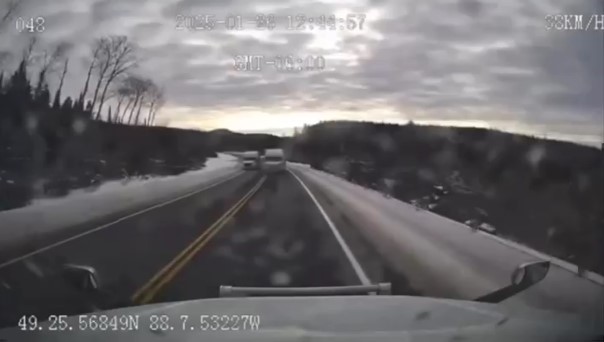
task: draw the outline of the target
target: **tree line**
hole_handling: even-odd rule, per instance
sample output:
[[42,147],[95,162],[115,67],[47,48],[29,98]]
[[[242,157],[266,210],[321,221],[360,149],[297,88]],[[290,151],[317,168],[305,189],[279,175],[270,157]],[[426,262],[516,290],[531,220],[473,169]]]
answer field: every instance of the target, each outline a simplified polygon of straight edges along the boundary
[[[228,131],[207,132],[155,126],[156,116],[165,101],[163,88],[140,73],[137,47],[124,35],[101,37],[92,41],[85,53],[88,57],[78,78],[69,76],[76,59],[72,44],[63,42],[48,46],[33,36],[22,47],[0,52],[0,195],[0,211],[27,205],[34,198],[49,196],[62,196],[74,189],[93,188],[108,180],[127,180],[134,177],[173,175],[192,169],[204,167],[207,158],[216,157],[216,151],[257,149],[276,147],[282,142],[279,137],[262,134],[239,134]],[[17,0],[0,0],[0,37],[13,27],[21,2]],[[73,87],[73,80],[82,85]]]
[[[89,55],[90,60],[82,89],[77,96],[62,98],[63,86],[69,71],[69,52],[72,47],[70,43],[60,42],[52,47],[42,47],[36,35],[32,35],[26,47],[20,55],[5,51],[0,51],[0,94],[12,94],[18,90],[21,94],[15,100],[23,101],[25,105],[35,104],[36,109],[72,110],[90,115],[91,119],[123,124],[152,126],[155,122],[157,112],[165,102],[164,89],[151,79],[140,74],[137,70],[140,59],[137,55],[137,46],[124,35],[113,35],[95,39],[91,45]],[[10,0],[0,14],[0,35],[6,32],[23,2],[16,0]],[[51,98],[49,77],[58,75],[58,82]],[[15,57],[20,58],[17,68],[11,75],[7,67]],[[106,106],[109,101],[116,103],[116,107]],[[36,69],[35,75],[27,74]]]
[[[122,178],[126,175],[161,174],[172,174],[201,165],[211,152],[204,144],[203,135],[164,127],[153,127],[159,110],[165,102],[163,87],[141,73],[139,67],[140,58],[135,44],[127,36],[113,35],[94,39],[85,53],[88,58],[80,75],[74,75],[76,56],[73,43],[59,42],[51,45],[35,34],[25,32],[19,34],[31,36],[20,47],[0,45],[0,194],[0,210],[25,205],[34,197],[66,194],[71,189],[91,186],[104,180]],[[23,0],[0,1],[0,40],[14,33],[16,19],[25,9]]]
[[[461,222],[477,218],[497,228],[498,233],[512,238],[536,249],[580,265],[586,269],[604,272],[604,264],[599,253],[604,242],[603,224],[604,212],[604,160],[600,149],[567,142],[549,140],[479,128],[444,127],[416,125],[411,122],[405,125],[365,122],[328,121],[297,130],[289,143],[290,160],[306,163],[312,167],[332,173],[364,186],[382,190],[379,185],[390,183],[389,194],[405,202],[431,201],[435,206],[429,210]],[[438,192],[437,187],[448,191],[446,196]]]

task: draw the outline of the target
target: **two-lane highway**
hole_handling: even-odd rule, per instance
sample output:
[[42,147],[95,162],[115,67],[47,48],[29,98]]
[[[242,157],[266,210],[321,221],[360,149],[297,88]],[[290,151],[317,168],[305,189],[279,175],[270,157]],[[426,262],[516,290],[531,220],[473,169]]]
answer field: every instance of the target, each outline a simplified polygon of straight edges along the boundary
[[[40,321],[51,315],[84,313],[108,308],[213,297],[218,296],[220,285],[245,286],[330,286],[391,282],[394,294],[440,296],[463,299],[475,298],[506,284],[512,269],[521,262],[534,261],[535,258],[470,232],[465,227],[432,214],[420,212],[335,178],[292,165],[287,172],[265,174],[254,171],[240,172],[185,195],[117,219],[113,216],[105,223],[65,230],[76,234],[67,239],[47,240],[46,245],[23,255],[16,254],[0,260],[0,327],[15,325],[21,316],[35,314]],[[530,304],[540,308],[577,312],[592,320],[601,317],[592,314],[602,299],[601,288],[566,271],[554,268],[542,283],[505,302],[511,306]],[[58,270],[65,262],[93,266],[100,276],[102,292],[90,294],[78,292],[61,277],[56,276]],[[486,285],[480,281],[490,276]]]
[[294,174],[287,172],[267,174],[251,171],[230,179],[197,194],[111,224],[102,229],[22,258],[0,261],[0,326],[14,325],[23,314],[37,314],[40,320],[52,314],[73,314],[86,310],[93,310],[96,304],[92,298],[86,307],[82,305],[82,297],[61,282],[58,286],[52,280],[57,269],[64,263],[90,265],[98,271],[104,289],[109,289],[113,302],[129,305],[212,297],[217,297],[219,285],[250,286],[325,286],[367,283],[367,276],[342,238],[336,226],[309,190]]
[[209,297],[217,297],[219,285],[252,286],[332,286],[352,284],[359,284],[359,280],[325,220],[311,199],[290,173],[286,172],[279,174],[269,175],[256,195],[230,220],[224,224],[224,233],[217,236],[212,246],[196,255],[178,277],[177,281],[170,282],[166,289],[155,300],[162,301],[183,300],[188,298]]

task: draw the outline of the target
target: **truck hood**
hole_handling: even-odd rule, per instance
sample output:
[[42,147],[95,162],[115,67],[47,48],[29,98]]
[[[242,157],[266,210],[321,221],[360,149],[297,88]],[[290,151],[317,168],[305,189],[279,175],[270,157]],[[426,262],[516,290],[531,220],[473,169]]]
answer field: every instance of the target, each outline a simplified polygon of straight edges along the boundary
[[[207,299],[132,307],[88,314],[105,315],[109,317],[127,315],[138,316],[139,326],[133,331],[81,331],[78,326],[78,316],[70,316],[65,321],[70,328],[63,332],[47,331],[49,322],[41,324],[42,330],[25,332],[18,327],[0,330],[0,341],[6,342],[21,341],[216,341],[364,341],[589,341],[603,331],[571,314],[529,309],[510,308],[499,304],[489,304],[455,300],[401,296],[344,296],[340,297],[267,297]],[[235,316],[250,315],[260,317],[258,330],[242,329],[233,332],[233,324],[225,330],[200,330],[199,324],[201,315]],[[163,330],[151,329],[151,319],[159,315],[167,317],[168,327]],[[187,317],[187,324],[183,327],[183,315]]]

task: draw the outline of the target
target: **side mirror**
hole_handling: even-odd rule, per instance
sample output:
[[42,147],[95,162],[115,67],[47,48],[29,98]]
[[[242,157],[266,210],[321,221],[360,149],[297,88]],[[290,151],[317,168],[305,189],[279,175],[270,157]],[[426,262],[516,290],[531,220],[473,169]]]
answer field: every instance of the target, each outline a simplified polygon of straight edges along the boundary
[[496,303],[500,302],[526,289],[543,280],[549,271],[550,263],[549,261],[539,261],[537,262],[533,262],[521,264],[512,272],[511,279],[511,284],[505,287],[475,299],[475,301],[481,302]]
[[543,280],[549,271],[550,263],[549,261],[541,261],[539,262],[535,262],[525,263],[518,266],[513,272],[511,276],[511,284],[518,286],[523,286],[525,285],[530,286]]
[[66,285],[79,294],[80,304],[88,311],[106,310],[125,307],[135,305],[130,299],[119,296],[114,284],[102,283],[97,272],[93,267],[87,265],[67,264],[63,264],[59,270],[59,274]]
[[85,292],[94,292],[100,290],[100,283],[98,275],[96,271],[93,267],[89,266],[72,264],[66,264],[62,266],[61,273],[64,279],[71,285],[78,290]]

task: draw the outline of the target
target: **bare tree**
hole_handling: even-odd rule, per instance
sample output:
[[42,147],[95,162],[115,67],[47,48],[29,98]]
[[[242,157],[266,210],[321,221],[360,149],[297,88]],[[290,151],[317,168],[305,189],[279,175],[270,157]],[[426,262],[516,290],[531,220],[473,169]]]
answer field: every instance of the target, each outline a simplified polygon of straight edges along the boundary
[[135,111],[140,102],[142,97],[146,90],[147,85],[145,79],[139,76],[135,75],[127,75],[122,81],[117,91],[119,94],[127,99],[127,104],[122,116],[121,120],[123,120],[127,114],[128,110],[130,110],[127,122],[129,124],[131,123]]
[[27,46],[23,52],[22,60],[26,62],[27,66],[35,62],[33,58],[33,52],[38,42],[38,39],[36,35],[34,35],[30,37],[30,38]]
[[149,92],[150,99],[149,104],[149,109],[146,123],[150,126],[154,124],[155,119],[157,111],[162,107],[165,102],[164,92],[163,88],[158,87],[157,85],[153,84]]
[[134,125],[138,125],[142,106],[146,99],[145,98],[145,93],[147,93],[143,90],[138,100],[138,102],[136,106],[135,107],[137,108],[135,117],[134,121]]
[[106,80],[100,97],[97,118],[102,111],[102,108],[106,98],[107,91],[111,83],[119,76],[136,66],[137,62],[135,54],[135,49],[133,44],[129,42],[127,36],[112,36],[109,38],[108,55],[104,56],[109,60],[109,67],[106,76]]
[[[151,125],[155,117],[156,112],[164,104],[164,94],[163,89],[159,87],[150,79],[135,75],[129,75],[123,78],[117,88],[112,91],[118,98],[118,107],[125,103],[125,107],[123,111],[117,111],[115,117],[118,122],[137,125],[142,121],[146,125]],[[148,108],[147,115],[141,118],[143,108]]]
[[64,60],[64,64],[62,73],[60,78],[59,85],[57,91],[57,93],[61,94],[60,93],[62,89],[63,83],[64,85],[64,81],[68,68],[69,58],[67,58]]
[[[142,108],[146,106],[150,105],[150,101],[152,98],[154,92],[156,92],[157,87],[154,82],[150,79],[143,79],[143,83],[141,88],[141,92],[138,104],[138,106],[135,118],[135,124],[138,124]],[[146,120],[143,121],[146,122]]]
[[148,123],[150,118],[150,114],[157,100],[156,97],[157,97],[159,92],[159,88],[152,80],[148,80],[149,83],[144,97],[144,103],[141,105],[148,108],[148,111],[146,116],[143,120],[143,122]]
[[119,119],[119,122],[123,124],[124,120],[129,108],[133,105],[134,99],[134,98],[130,96],[128,97],[127,98],[127,103],[122,114]]
[[66,75],[68,69],[69,57],[64,60],[63,70],[61,74],[58,87],[55,93],[55,95],[53,103],[53,108],[59,108],[60,106],[60,100],[62,88],[64,83],[64,79]]
[[[118,84],[114,86],[110,92],[110,96],[117,98],[117,108],[114,116],[116,122],[122,122],[125,114],[132,103],[133,96],[133,90],[128,80],[128,79],[131,76],[121,77]],[[126,104],[125,108],[122,109],[123,104]]]
[[5,9],[1,12],[0,13],[2,13],[0,19],[0,33],[3,29],[3,28],[8,21],[12,19],[12,18],[18,11],[21,5],[21,1],[19,0],[8,0],[10,1],[6,2]]
[[96,55],[96,63],[94,64],[94,68],[96,71],[98,77],[94,92],[92,103],[92,109],[95,106],[97,99],[102,83],[106,77],[112,61],[111,56],[111,43],[109,38],[103,37],[95,41],[93,50],[98,51]]
[[117,97],[117,103],[115,115],[115,122],[117,122],[119,123],[120,116],[120,112],[122,104],[126,98],[127,97],[123,96],[118,92],[114,95]]
[[45,81],[45,77],[49,74],[55,72],[58,64],[66,55],[71,46],[69,43],[61,42],[55,48],[50,55],[46,50],[41,61],[42,64],[39,73],[40,77],[39,82]]
[[[133,115],[136,108],[140,100],[140,95],[137,94],[134,99],[133,99],[131,108],[130,109],[130,113],[128,119],[127,124],[130,124],[132,121]],[[136,126],[136,119],[134,123]]]
[[95,67],[97,65],[99,54],[101,50],[102,45],[97,42],[94,43],[92,50],[92,59],[89,66],[85,83],[84,88],[81,94],[80,95],[80,102],[83,103],[88,91],[90,78]]
[[130,114],[128,117],[128,124],[132,123],[132,119],[135,111],[136,111],[136,115],[134,118],[134,124],[137,125],[142,105],[145,100],[145,95],[148,91],[150,86],[153,83],[149,80],[135,75],[131,75],[126,79],[126,83],[131,90],[134,99],[132,103],[132,107],[130,109]]

